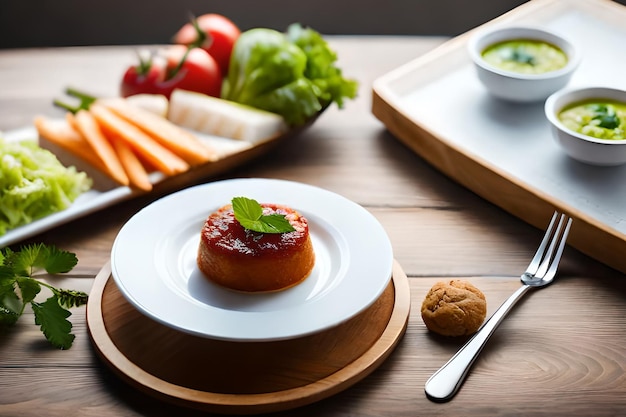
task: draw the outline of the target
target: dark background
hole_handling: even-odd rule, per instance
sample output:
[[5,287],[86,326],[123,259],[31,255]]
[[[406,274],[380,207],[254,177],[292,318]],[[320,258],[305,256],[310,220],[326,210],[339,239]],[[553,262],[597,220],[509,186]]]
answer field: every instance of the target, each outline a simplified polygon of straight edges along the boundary
[[173,34],[189,19],[190,13],[197,15],[209,12],[220,13],[230,18],[243,30],[259,26],[284,30],[290,23],[299,22],[310,26],[324,34],[415,35],[438,35],[453,36],[464,32],[506,12],[525,2],[521,0],[280,0],[225,0],[221,1],[191,0],[0,0],[0,48],[55,46],[140,44],[169,43]]

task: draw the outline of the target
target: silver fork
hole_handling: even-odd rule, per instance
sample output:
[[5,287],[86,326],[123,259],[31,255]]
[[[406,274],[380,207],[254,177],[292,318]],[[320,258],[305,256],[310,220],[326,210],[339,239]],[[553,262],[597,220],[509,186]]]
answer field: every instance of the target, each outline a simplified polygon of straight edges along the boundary
[[425,392],[428,398],[434,401],[443,402],[450,400],[457,392],[472,365],[492,334],[515,304],[529,289],[544,287],[553,281],[561,258],[572,221],[568,216],[555,212],[538,249],[527,269],[521,277],[523,285],[504,302],[492,316],[466,344],[445,364],[429,378],[425,385]]

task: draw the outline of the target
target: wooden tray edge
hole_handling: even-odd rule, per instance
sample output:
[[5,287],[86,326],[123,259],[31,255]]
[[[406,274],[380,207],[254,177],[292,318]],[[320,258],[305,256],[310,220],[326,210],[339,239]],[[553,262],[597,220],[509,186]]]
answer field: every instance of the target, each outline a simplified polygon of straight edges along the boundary
[[96,277],[91,291],[86,314],[89,335],[98,356],[120,377],[139,390],[178,405],[205,411],[232,414],[254,414],[286,410],[310,404],[333,395],[357,383],[377,368],[393,351],[406,331],[410,310],[410,290],[407,276],[398,263],[394,261],[392,280],[395,300],[394,307],[386,327],[379,339],[360,357],[342,369],[316,382],[300,387],[277,392],[244,395],[234,394],[209,393],[176,385],[162,380],[141,369],[119,351],[107,333],[101,310],[104,290],[111,273],[110,263],[105,264]]
[[[450,40],[431,52],[408,63],[381,77],[373,83],[371,111],[397,139],[430,164],[452,179],[494,204],[535,227],[543,230],[554,209],[570,214],[576,221],[568,240],[568,244],[583,253],[621,272],[626,274],[626,258],[621,255],[626,252],[626,236],[586,214],[539,190],[528,186],[520,180],[479,157],[467,153],[454,144],[440,138],[426,127],[414,123],[408,115],[394,105],[387,85],[399,79],[446,54],[464,46],[470,32]],[[479,28],[491,25],[495,22],[521,14],[536,12],[547,5],[561,5],[560,0],[533,0],[485,24]],[[602,8],[603,14],[618,10],[623,13],[624,7],[611,1],[603,0],[595,0],[588,3],[580,0],[571,0],[570,3],[577,3],[581,7],[587,8],[594,5]],[[493,192],[493,190],[507,190],[507,192]],[[613,248],[608,252],[607,247]]]

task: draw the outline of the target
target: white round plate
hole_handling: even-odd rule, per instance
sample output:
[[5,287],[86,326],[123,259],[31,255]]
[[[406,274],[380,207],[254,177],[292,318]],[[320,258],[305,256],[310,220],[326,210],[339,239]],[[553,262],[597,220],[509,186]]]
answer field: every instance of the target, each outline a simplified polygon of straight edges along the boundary
[[[364,208],[337,194],[312,186],[288,181],[264,179],[235,179],[215,182],[189,188],[158,200],[141,210],[124,225],[115,240],[111,256],[112,275],[120,291],[137,309],[158,322],[181,331],[203,337],[234,341],[268,341],[295,338],[333,327],[351,318],[371,305],[382,293],[391,279],[393,256],[389,239],[379,222]],[[252,198],[262,203],[286,204],[298,211],[308,219],[316,259],[312,274],[301,283],[284,291],[262,294],[235,292],[212,283],[203,276],[195,263],[202,226],[210,213],[227,204],[236,196]]]

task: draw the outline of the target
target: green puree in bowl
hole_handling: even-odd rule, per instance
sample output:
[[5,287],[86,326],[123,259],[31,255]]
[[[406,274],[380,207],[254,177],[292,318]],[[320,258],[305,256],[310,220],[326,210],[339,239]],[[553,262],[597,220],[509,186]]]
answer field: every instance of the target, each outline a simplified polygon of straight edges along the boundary
[[626,103],[608,100],[599,100],[595,99],[576,103],[567,107],[559,113],[559,118],[564,125],[568,128],[579,133],[596,138],[601,139],[622,140],[626,139]]
[[518,39],[499,42],[489,46],[482,53],[482,57],[490,64],[498,68],[509,71],[526,74],[539,74],[560,69],[566,65],[568,60],[566,54],[558,47],[549,43],[541,41],[528,39]]

